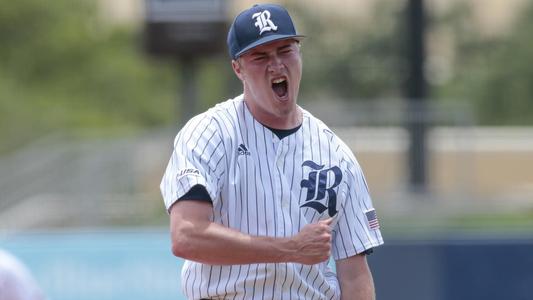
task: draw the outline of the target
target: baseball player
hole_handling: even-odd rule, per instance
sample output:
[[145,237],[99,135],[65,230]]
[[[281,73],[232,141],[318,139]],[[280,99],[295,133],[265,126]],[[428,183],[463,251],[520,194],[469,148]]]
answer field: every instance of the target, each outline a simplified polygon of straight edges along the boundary
[[[303,37],[297,34],[288,12],[279,5],[263,4],[245,10],[236,17],[229,30],[227,40],[233,71],[243,84],[243,94],[221,103],[188,121],[175,138],[173,152],[161,183],[161,190],[170,218],[172,249],[174,255],[186,259],[181,274],[182,289],[188,299],[374,299],[373,279],[364,255],[383,242],[378,221],[361,168],[351,151],[327,126],[297,104],[297,99],[302,71],[300,41]],[[331,256],[335,261],[336,273],[327,265]]]
[[45,300],[46,298],[40,287],[38,285],[31,273],[22,262],[10,253],[0,248],[0,300]]

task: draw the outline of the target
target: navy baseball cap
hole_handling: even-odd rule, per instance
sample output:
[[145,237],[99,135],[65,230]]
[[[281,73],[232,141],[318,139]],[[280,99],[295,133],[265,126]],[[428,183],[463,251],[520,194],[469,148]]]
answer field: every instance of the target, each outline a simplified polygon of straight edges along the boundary
[[305,36],[297,34],[291,18],[286,9],[279,5],[273,4],[260,4],[252,7],[242,12],[236,17],[231,26],[228,33],[227,42],[229,53],[232,59],[236,59],[245,52],[253,48],[264,44],[270,42],[283,39],[292,38],[299,40]]

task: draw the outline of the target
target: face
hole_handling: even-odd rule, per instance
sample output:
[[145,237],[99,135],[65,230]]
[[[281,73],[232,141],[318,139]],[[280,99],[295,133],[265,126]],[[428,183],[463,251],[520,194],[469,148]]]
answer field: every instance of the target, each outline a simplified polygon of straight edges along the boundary
[[247,105],[251,112],[258,121],[268,126],[281,129],[286,124],[290,129],[292,125],[299,125],[300,112],[296,104],[302,72],[302,63],[299,43],[293,39],[286,39],[265,44],[250,50],[231,63],[236,74],[243,83],[244,89],[244,97]]

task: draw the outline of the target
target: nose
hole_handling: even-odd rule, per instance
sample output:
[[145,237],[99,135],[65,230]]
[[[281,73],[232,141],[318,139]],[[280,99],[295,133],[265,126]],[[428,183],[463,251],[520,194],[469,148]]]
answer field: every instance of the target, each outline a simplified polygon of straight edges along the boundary
[[279,57],[276,55],[272,55],[268,66],[268,70],[272,73],[277,73],[281,72],[284,68],[284,66],[283,62],[280,57]]

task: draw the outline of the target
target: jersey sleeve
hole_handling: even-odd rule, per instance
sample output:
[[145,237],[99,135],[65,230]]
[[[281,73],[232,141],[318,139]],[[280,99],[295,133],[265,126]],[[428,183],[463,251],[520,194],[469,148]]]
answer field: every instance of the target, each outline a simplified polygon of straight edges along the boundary
[[333,248],[332,255],[335,260],[343,259],[358,254],[365,252],[367,250],[383,244],[383,239],[381,233],[376,211],[373,206],[366,181],[363,172],[354,155],[347,148],[345,156],[344,184],[347,185],[342,196],[345,198],[340,209],[336,225],[333,231]]
[[160,185],[161,191],[167,211],[178,199],[184,195],[194,186],[199,185],[204,186],[212,200],[215,201],[220,190],[221,177],[223,176],[225,167],[224,158],[223,143],[216,122],[213,118],[203,115],[199,115],[189,121],[177,135],[174,142],[174,148]]

